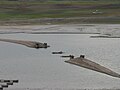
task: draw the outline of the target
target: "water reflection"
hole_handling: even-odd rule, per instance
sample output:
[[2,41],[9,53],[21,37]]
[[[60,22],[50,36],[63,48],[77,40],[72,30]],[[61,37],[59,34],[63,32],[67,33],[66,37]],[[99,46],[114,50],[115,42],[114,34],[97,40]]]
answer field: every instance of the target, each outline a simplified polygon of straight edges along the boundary
[[51,88],[112,88],[117,87],[115,88],[120,88],[120,80],[112,77],[89,70],[85,69],[81,67],[74,66],[63,62],[66,60],[62,58],[61,59],[60,55],[51,55],[52,51],[64,51],[65,55],[74,54],[75,56],[79,56],[81,54],[85,54],[87,58],[91,59],[96,62],[109,68],[116,72],[120,73],[120,60],[119,62],[120,54],[120,50],[119,52],[120,45],[120,41],[117,37],[117,39],[103,39],[105,38],[99,39],[93,39],[88,37],[91,35],[64,35],[66,34],[62,35],[61,34],[57,35],[56,34],[52,35],[53,34],[45,35],[16,34],[12,34],[6,35],[8,34],[4,35],[1,35],[0,38],[7,38],[12,39],[33,40],[43,42],[48,42],[51,47],[47,49],[39,49],[39,50],[28,48],[24,46],[13,44],[2,42],[0,42],[0,69],[1,75],[0,73],[0,78],[13,79],[18,79],[20,80],[20,84],[14,86],[10,86],[14,88],[16,87],[25,88],[29,87],[30,88],[40,88],[46,87]]

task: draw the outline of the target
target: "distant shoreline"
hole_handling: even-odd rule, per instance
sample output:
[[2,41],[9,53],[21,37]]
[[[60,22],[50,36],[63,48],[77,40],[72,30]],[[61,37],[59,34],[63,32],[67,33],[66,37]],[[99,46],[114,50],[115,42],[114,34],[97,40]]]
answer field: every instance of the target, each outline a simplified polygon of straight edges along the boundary
[[[91,34],[90,38],[120,38],[120,24],[55,24],[53,25],[6,25],[0,26],[0,34],[20,34],[18,33],[27,34]],[[95,35],[92,35],[93,34]]]

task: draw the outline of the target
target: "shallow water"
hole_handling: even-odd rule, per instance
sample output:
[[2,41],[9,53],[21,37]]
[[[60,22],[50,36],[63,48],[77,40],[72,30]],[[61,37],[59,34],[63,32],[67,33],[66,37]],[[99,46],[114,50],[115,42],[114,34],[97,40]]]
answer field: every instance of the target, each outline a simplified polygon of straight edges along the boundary
[[52,47],[45,49],[38,49],[28,48],[28,47],[16,44],[4,42],[0,42],[0,78],[3,79],[19,79],[20,81],[19,83],[9,87],[12,88],[76,88],[74,89],[81,88],[120,88],[120,80],[119,78],[115,78],[104,74],[93,71],[80,67],[63,62],[68,59],[63,58],[59,57],[62,55],[54,55],[53,56],[52,51],[61,51],[65,52],[64,55],[67,55],[72,54],[76,56],[78,56],[81,54],[85,54],[87,58],[113,70],[114,71],[120,73],[120,49],[119,51],[120,45],[120,39],[118,38],[113,38],[115,39],[110,38],[104,39],[106,38],[89,38],[90,34],[82,35],[83,34],[78,35],[70,34],[65,35],[59,34],[60,35],[54,34],[48,34],[44,35],[40,34],[35,35],[33,34],[6,34],[2,35],[1,33],[0,38],[18,39],[23,40],[30,40],[42,42],[46,42]]

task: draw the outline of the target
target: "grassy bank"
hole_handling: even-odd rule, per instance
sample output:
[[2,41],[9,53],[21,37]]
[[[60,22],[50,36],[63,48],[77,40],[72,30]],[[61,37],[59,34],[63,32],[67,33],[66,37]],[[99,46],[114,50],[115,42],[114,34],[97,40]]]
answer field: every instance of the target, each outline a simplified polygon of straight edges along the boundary
[[[98,19],[96,18],[95,19],[97,20],[92,20],[93,23],[97,23],[99,21],[98,23],[102,22],[104,22],[104,18],[103,20],[99,20],[99,16],[100,17],[112,17],[112,20],[108,20],[108,22],[115,23],[120,23],[119,19],[120,17],[120,1],[118,0],[95,0],[91,1],[87,0],[86,1],[82,0],[78,1],[56,1],[38,2],[27,2],[9,1],[0,1],[0,23],[7,21],[11,22],[17,20],[15,21],[24,20],[29,20],[29,23],[31,20],[29,19],[33,19],[50,18],[69,18],[84,17],[88,17],[92,19],[93,17],[98,17]],[[78,24],[79,22],[81,20],[77,20]],[[108,19],[105,19],[105,23],[107,23],[106,20]],[[116,18],[118,18],[117,20],[116,22]],[[89,20],[88,23],[90,22]],[[68,22],[67,20],[66,22]]]

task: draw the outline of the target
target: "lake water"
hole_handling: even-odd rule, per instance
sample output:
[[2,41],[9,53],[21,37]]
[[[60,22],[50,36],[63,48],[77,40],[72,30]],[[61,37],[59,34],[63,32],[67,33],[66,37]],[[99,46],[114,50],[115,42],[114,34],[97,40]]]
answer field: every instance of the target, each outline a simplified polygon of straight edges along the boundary
[[44,34],[46,35],[38,34],[2,34],[1,33],[0,38],[4,38],[26,40],[30,40],[42,42],[46,42],[52,47],[45,49],[38,49],[28,48],[28,47],[16,44],[3,42],[0,42],[0,78],[3,79],[19,79],[19,83],[9,87],[12,88],[59,88],[57,89],[64,88],[74,89],[89,88],[120,88],[120,79],[116,78],[100,73],[80,67],[63,62],[68,59],[66,58],[62,58],[60,57],[61,55],[54,55],[53,56],[52,51],[61,51],[65,52],[63,55],[68,55],[72,54],[76,56],[77,57],[81,55],[79,54],[84,54],[87,58],[100,64],[111,69],[116,72],[120,73],[120,39],[118,38],[113,38],[115,39],[110,38],[104,39],[106,38],[90,38],[91,35],[87,34],[63,34],[65,35],[59,34],[60,35],[54,34]]

